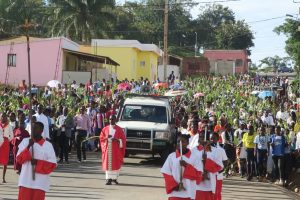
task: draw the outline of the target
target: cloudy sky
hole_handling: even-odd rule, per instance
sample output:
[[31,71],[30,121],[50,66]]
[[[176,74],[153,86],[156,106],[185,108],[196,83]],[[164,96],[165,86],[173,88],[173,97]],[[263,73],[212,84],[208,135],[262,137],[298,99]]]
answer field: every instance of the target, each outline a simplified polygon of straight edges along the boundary
[[[277,34],[273,32],[273,29],[284,22],[286,14],[293,14],[296,18],[297,16],[300,5],[300,0],[294,0],[295,1],[299,1],[299,3],[293,3],[293,0],[240,0],[241,1],[236,1],[221,3],[225,6],[227,6],[233,10],[236,16],[236,19],[244,19],[250,25],[255,37],[254,44],[256,45],[252,49],[252,54],[251,56],[252,62],[259,64],[259,60],[263,59],[264,57],[277,55],[282,56],[286,56],[285,49],[284,51],[286,37],[282,35],[278,36]],[[194,8],[191,12],[194,18],[200,13],[199,7],[206,4],[199,4],[199,6]],[[213,2],[213,0],[194,0],[195,2],[199,2],[203,1],[207,2],[209,1]],[[125,2],[125,0],[116,0],[121,4]],[[268,20],[272,18],[276,19]]]

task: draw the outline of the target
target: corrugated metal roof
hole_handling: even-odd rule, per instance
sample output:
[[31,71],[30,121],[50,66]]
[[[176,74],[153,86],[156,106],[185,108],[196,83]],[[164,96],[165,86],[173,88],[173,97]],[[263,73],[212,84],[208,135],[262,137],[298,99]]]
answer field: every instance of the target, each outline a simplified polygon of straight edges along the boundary
[[66,49],[64,49],[64,51],[74,55],[79,56],[85,59],[85,60],[92,61],[98,61],[99,63],[111,65],[118,66],[120,66],[119,63],[116,62],[109,57],[96,55],[83,52],[78,51],[74,51]]

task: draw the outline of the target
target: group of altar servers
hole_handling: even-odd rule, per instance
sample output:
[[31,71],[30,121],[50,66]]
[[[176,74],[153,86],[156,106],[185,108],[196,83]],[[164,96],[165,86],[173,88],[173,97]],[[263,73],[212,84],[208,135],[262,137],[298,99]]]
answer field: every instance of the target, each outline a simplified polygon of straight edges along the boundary
[[161,169],[161,173],[163,174],[165,181],[166,191],[169,197],[169,200],[221,200],[223,173],[225,164],[227,157],[223,148],[218,145],[219,136],[216,132],[209,136],[204,130],[202,132],[196,135],[192,139],[192,141],[198,140],[198,143],[193,142],[194,145],[189,145],[190,135],[185,135],[183,134],[178,137],[178,142],[176,151],[170,154]]
[[[190,135],[180,135],[178,138],[177,150],[169,155],[161,170],[165,179],[166,191],[169,196],[169,200],[221,200],[222,184],[224,167],[224,163],[227,159],[224,149],[218,145],[219,135],[215,133],[208,137],[205,130],[192,137],[193,145],[189,145]],[[17,162],[22,165],[19,181],[19,200],[41,200],[45,199],[45,192],[49,190],[50,183],[49,174],[57,167],[56,158],[52,144],[42,137],[44,126],[42,122],[35,122],[33,125],[31,138],[25,138],[20,144],[16,158]],[[125,154],[126,142],[125,135],[122,129],[115,124],[116,117],[112,116],[110,120],[110,125],[103,129],[101,135],[100,140],[102,148],[103,170],[106,171],[106,184],[110,186],[112,182],[118,184],[117,179],[119,175],[119,171],[123,163],[123,159]],[[1,125],[1,131],[5,133],[7,126]]]
[[[50,185],[50,175],[57,166],[56,156],[52,144],[42,135],[44,128],[43,122],[34,122],[32,125],[32,132],[31,137],[25,138],[22,141],[18,146],[18,149],[16,157],[16,161],[21,167],[19,181],[18,185],[19,187],[18,200],[45,200],[45,192],[49,191]],[[111,185],[113,183],[118,184],[119,171],[123,163],[125,153],[126,143],[125,135],[122,129],[115,124],[116,120],[116,116],[112,115],[110,118],[110,124],[101,130],[100,141],[102,149],[102,168],[106,173],[106,185]],[[0,114],[0,138],[5,138],[0,141],[0,164],[6,167],[9,159],[9,141],[11,140],[13,132],[7,121],[6,114]],[[6,182],[3,174],[3,183]]]

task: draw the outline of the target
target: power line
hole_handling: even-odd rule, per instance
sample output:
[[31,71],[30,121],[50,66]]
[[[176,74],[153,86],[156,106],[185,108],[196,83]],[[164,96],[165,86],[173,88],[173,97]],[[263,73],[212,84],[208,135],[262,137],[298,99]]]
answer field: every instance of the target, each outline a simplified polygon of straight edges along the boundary
[[277,19],[286,18],[286,16],[278,16],[280,17],[275,17],[263,19],[254,21],[247,22],[248,24],[249,22],[249,24],[262,22],[269,21]]
[[[187,5],[196,6],[202,4],[211,4],[220,3],[233,2],[237,2],[242,0],[214,0],[212,1],[208,1],[192,2],[183,2],[169,3],[166,5]],[[133,2],[134,3],[130,3],[130,5],[122,4],[124,5],[117,5],[114,7],[162,7],[166,4],[141,4]]]
[[[202,4],[212,4],[219,3],[234,2],[238,2],[243,0],[213,0],[211,1],[190,2],[180,2],[170,3],[166,5],[172,6],[177,5],[181,5],[196,6]],[[124,5],[107,5],[107,8],[115,8],[119,7],[128,8],[147,7],[157,7],[161,8],[165,6],[165,4],[143,4],[135,2],[130,2],[130,5],[122,4]],[[57,8],[65,8],[65,6],[59,5],[55,5],[55,3],[51,4],[41,5],[35,5],[35,8]],[[68,7],[72,7],[71,5]],[[26,6],[25,7],[26,9]]]

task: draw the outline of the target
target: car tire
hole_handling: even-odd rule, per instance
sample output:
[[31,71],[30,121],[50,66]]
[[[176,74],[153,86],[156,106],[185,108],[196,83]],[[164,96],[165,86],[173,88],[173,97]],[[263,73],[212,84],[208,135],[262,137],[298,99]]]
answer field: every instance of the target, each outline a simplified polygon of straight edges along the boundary
[[161,160],[162,163],[164,163],[167,159],[169,155],[172,151],[171,152],[170,148],[166,149],[162,152],[160,153],[159,153]]

